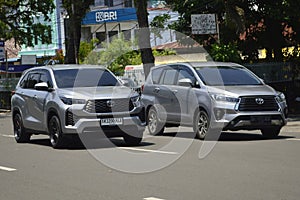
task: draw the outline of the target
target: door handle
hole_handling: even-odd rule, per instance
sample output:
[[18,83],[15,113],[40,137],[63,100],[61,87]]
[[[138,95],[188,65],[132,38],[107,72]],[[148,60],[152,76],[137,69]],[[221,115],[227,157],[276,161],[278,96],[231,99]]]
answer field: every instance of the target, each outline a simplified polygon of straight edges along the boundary
[[33,98],[34,99],[36,100],[38,98],[37,95],[34,95]]
[[158,88],[157,86],[154,90],[154,92],[158,93],[160,90],[159,86]]

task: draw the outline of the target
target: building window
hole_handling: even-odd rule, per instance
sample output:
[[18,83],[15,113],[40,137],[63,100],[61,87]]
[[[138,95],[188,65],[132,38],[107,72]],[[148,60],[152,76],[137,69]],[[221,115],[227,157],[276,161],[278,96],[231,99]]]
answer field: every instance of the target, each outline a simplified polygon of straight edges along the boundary
[[109,7],[113,7],[114,6],[113,1],[114,0],[105,0],[105,6]]
[[132,0],[124,0],[124,7],[132,7]]

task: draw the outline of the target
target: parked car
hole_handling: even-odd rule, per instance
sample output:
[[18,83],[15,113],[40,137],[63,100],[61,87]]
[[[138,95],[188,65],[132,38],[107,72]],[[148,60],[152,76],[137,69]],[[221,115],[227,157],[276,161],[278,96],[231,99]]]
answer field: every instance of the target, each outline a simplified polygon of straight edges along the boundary
[[141,92],[141,87],[136,84],[132,79],[124,77],[123,78],[122,76],[121,81],[123,85],[128,87],[134,90],[140,94]]
[[264,137],[275,137],[279,135],[281,129],[287,122],[286,118],[288,112],[287,105],[284,94],[276,91],[265,83],[253,73],[241,65],[233,63],[213,62],[197,62],[193,63],[178,63],[161,65],[153,68],[145,83],[142,94],[142,100],[145,106],[147,123],[150,134],[162,134],[166,126],[192,126],[195,133],[200,139],[204,139],[209,133],[209,131],[219,127],[223,130],[261,130]]
[[59,148],[64,146],[66,136],[71,135],[85,134],[87,132],[99,132],[100,127],[108,137],[122,136],[127,144],[132,145],[136,145],[141,142],[145,125],[145,117],[144,108],[140,101],[140,95],[136,92],[127,87],[123,86],[115,76],[108,70],[99,66],[79,65],[50,65],[48,66],[31,68],[24,73],[16,87],[14,95],[12,96],[11,103],[13,126],[15,138],[17,142],[28,142],[32,134],[36,134],[44,133],[49,135],[51,143],[54,148]]

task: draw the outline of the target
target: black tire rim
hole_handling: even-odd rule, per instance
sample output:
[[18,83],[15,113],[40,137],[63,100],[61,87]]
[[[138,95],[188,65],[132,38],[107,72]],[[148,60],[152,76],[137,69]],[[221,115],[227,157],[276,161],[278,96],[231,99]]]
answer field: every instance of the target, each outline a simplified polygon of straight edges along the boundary
[[58,121],[56,117],[53,117],[50,121],[49,126],[50,134],[50,138],[51,144],[55,146],[57,143],[59,139],[60,133],[60,126]]
[[16,139],[19,139],[21,135],[22,129],[22,123],[21,119],[19,115],[16,115],[14,118],[14,135]]
[[198,132],[199,136],[204,137],[205,137],[208,131],[208,124],[209,124],[207,115],[205,113],[201,112],[200,111],[197,125],[198,129]]

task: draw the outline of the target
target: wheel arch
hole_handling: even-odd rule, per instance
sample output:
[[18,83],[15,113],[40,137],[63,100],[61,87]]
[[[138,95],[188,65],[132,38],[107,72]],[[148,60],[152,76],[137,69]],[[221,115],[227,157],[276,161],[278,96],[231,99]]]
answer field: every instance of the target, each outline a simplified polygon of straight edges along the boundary
[[52,108],[50,108],[47,113],[47,129],[49,132],[49,122],[52,116],[56,115],[60,120],[58,113],[56,109]]

